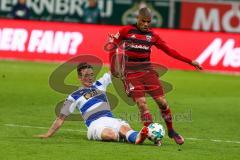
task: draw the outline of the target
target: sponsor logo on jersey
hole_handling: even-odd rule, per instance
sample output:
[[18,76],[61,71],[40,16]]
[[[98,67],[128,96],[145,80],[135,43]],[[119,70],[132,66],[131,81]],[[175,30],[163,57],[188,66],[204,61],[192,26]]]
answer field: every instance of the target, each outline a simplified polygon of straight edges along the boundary
[[98,90],[93,90],[85,94],[84,95],[84,96],[86,100],[90,99],[90,98],[100,94],[102,93]]
[[146,39],[149,43],[151,41],[152,37],[153,36],[147,35],[146,34]]
[[134,35],[132,35],[131,38],[136,38],[136,36]]
[[148,46],[144,45],[132,44],[127,45],[131,48],[138,49],[148,50],[151,48]]

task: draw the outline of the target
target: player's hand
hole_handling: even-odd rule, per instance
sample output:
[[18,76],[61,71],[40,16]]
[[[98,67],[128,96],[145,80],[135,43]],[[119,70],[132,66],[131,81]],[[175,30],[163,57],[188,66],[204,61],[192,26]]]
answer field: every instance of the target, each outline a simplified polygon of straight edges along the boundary
[[108,42],[114,42],[114,34],[112,34],[108,33]]
[[203,70],[203,68],[198,62],[194,61],[192,61],[191,64],[193,66],[198,70]]
[[118,47],[114,42],[114,34],[112,34],[108,33],[108,40],[106,44],[104,46],[104,50],[108,52],[112,52],[116,50]]
[[40,138],[44,138],[45,139],[50,137],[50,135],[46,134],[41,134],[39,135],[35,135],[32,137]]

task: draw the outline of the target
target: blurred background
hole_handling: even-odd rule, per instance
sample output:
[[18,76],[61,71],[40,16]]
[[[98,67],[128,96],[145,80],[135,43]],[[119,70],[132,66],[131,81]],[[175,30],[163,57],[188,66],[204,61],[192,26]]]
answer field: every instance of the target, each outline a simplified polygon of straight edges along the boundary
[[232,32],[240,33],[240,4],[239,0],[37,0],[0,0],[0,17],[2,18],[38,20],[45,21],[57,21],[66,22],[87,23],[121,25],[131,24],[135,22],[135,17],[139,8],[147,6],[153,11],[153,19],[152,26],[162,28],[187,29],[192,30],[213,31]]
[[[159,35],[164,40],[171,46],[176,49],[182,54],[198,62],[203,65],[206,71],[236,73],[240,73],[240,51],[239,47],[240,43],[238,36],[240,32],[240,0],[144,0],[0,0],[0,59],[7,59],[37,60],[44,61],[65,61],[75,56],[85,54],[94,55],[102,59],[104,64],[108,64],[107,54],[104,52],[103,47],[106,42],[108,33],[117,33],[122,25],[135,24],[137,12],[142,7],[149,7],[152,11],[153,16],[152,21],[152,26]],[[152,61],[158,63],[165,65],[170,68],[179,69],[194,69],[184,64],[171,59],[164,54],[155,54],[161,52],[153,48]]]

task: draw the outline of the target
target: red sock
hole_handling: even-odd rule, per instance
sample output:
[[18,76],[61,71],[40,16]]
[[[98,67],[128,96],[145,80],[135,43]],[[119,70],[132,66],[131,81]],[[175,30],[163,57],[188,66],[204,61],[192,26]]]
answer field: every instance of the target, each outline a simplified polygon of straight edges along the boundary
[[147,113],[144,113],[141,115],[141,119],[145,127],[146,126],[147,126],[152,123],[152,116],[149,112],[145,112]]
[[161,110],[161,113],[162,117],[165,121],[168,131],[173,130],[172,120],[172,116],[170,108],[168,107],[169,108],[165,110]]

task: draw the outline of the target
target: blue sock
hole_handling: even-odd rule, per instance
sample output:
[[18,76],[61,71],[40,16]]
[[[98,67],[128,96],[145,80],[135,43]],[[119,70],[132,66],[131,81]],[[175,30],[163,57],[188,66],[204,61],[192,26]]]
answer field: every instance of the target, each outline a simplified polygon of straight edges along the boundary
[[132,130],[128,131],[126,135],[126,140],[127,138],[128,142],[133,143],[135,143],[137,136],[139,132],[133,131],[135,130]]

